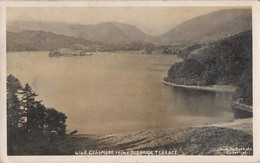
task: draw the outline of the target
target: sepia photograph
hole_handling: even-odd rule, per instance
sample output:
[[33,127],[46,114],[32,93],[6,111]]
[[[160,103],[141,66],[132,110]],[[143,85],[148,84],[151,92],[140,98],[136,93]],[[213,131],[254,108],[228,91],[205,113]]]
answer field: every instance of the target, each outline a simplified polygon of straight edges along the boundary
[[4,107],[5,107],[6,135],[6,156],[69,156],[73,155],[88,156],[199,156],[253,156],[254,152],[253,129],[253,58],[253,10],[251,5],[245,6],[86,6],[58,6],[48,7],[36,6],[6,7],[5,11],[6,17],[5,23],[6,41],[6,72],[2,84],[6,84]]

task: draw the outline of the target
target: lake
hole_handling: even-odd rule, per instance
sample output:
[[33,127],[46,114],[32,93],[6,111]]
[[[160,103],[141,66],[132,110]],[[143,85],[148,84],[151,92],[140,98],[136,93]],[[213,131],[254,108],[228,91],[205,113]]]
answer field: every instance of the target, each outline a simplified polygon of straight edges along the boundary
[[235,118],[229,103],[233,95],[229,93],[221,93],[183,88],[175,88],[161,83],[171,65],[181,60],[172,55],[150,55],[130,53],[95,53],[91,56],[79,57],[66,57],[52,58],[48,57],[48,52],[13,52],[7,54],[7,75],[12,74],[18,78],[22,84],[29,83],[34,91],[38,93],[38,97],[46,107],[53,108],[63,112],[68,116],[67,123],[68,132],[77,129],[79,133],[94,134],[119,133],[160,128],[179,128],[227,121],[231,121]]

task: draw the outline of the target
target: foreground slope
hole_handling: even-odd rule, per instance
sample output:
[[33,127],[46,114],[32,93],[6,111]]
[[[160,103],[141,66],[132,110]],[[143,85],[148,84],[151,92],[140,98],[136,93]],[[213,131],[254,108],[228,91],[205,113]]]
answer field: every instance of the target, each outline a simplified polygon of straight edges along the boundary
[[[253,155],[253,149],[252,135],[242,131],[229,128],[210,126],[203,126],[199,127],[192,127],[181,129],[161,129],[141,131],[123,134],[107,135],[69,135],[63,138],[57,139],[50,142],[40,142],[30,143],[18,146],[12,154],[20,154],[24,155],[28,154],[33,155],[73,155],[77,152],[85,152],[83,151],[94,153],[94,151],[109,151],[118,152],[122,151],[132,153],[136,153],[139,151],[148,151],[154,154],[159,151],[163,152],[166,151],[171,151],[173,155]],[[240,150],[242,147],[246,150]],[[234,150],[232,149],[239,149],[239,150]]]

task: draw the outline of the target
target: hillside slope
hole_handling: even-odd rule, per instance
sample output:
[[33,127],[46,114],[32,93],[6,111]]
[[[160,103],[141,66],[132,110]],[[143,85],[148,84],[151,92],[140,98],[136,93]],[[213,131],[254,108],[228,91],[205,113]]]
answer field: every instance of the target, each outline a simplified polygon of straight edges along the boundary
[[74,48],[75,44],[78,44],[86,46],[98,46],[102,45],[101,43],[97,42],[89,41],[84,39],[60,35],[54,33],[41,31],[35,31],[25,30],[27,31],[22,31],[18,33],[8,32],[7,33],[7,51],[23,51],[44,50],[52,50],[60,48]]
[[238,87],[235,96],[234,95],[235,100],[240,99],[240,101],[247,104],[252,105],[252,32],[253,31],[249,30],[216,42],[209,44],[207,48],[202,48],[197,55],[190,56],[186,56],[184,61],[176,64],[171,67],[168,72],[168,76],[164,80],[168,82],[184,85],[196,85],[200,86],[221,85],[232,85]]
[[146,34],[136,27],[132,25],[121,23],[113,22],[112,24],[114,25],[126,34],[127,34],[128,37],[133,41],[139,41],[150,42],[154,42],[156,38]]
[[168,32],[160,36],[159,39],[161,44],[183,44],[192,43],[196,42],[196,43],[208,41],[213,41],[239,33],[252,28],[252,18],[250,9],[229,9],[225,10],[222,10],[214,12],[194,18],[183,23],[177,26]]

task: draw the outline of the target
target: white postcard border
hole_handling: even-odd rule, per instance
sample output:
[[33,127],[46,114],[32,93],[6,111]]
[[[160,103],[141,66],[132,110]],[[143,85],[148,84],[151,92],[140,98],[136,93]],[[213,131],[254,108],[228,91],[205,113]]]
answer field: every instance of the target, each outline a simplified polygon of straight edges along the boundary
[[[260,72],[260,54],[259,56],[260,48],[260,42],[259,38],[260,34],[260,1],[82,1],[37,1],[7,1],[5,2],[0,2],[0,19],[1,23],[0,32],[0,61],[1,71],[0,75],[1,83],[0,90],[1,88],[0,98],[1,102],[0,123],[0,162],[27,162],[25,163],[34,162],[77,162],[260,162],[260,110],[260,80],[259,76]],[[251,6],[253,14],[253,110],[253,149],[254,153],[253,156],[7,156],[6,125],[6,72],[6,8],[9,7],[89,7],[87,6],[98,7],[105,7],[140,6],[184,6]]]

